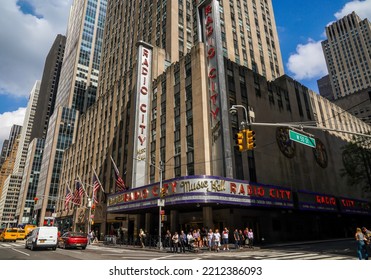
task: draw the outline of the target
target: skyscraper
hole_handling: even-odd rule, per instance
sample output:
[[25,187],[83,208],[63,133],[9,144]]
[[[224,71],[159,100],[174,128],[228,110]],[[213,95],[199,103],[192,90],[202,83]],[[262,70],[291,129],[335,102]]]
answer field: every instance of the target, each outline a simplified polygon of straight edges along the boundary
[[18,136],[21,132],[22,126],[18,125],[13,125],[9,134],[9,138],[8,139],[4,141],[1,155],[0,162],[0,169],[1,167],[1,166],[5,160],[10,154],[13,148],[13,145]]
[[40,82],[38,79],[35,83],[31,91],[29,99],[26,110],[19,143],[16,159],[14,167],[13,173],[22,176],[25,163],[27,155],[28,147],[30,141],[30,137],[31,133],[34,123],[34,118],[36,110],[36,105],[38,101],[40,88]]
[[53,44],[45,60],[43,75],[41,80],[39,97],[37,103],[35,110],[34,122],[38,124],[32,127],[30,138],[32,140],[35,138],[45,138],[46,136],[49,119],[54,111],[55,101],[58,88],[59,81],[61,68],[63,60],[65,45],[66,41],[66,37],[60,34],[58,34],[55,39]]
[[74,142],[74,139],[78,133],[77,128],[79,114],[83,113],[95,102],[100,60],[103,31],[105,19],[107,0],[87,0],[81,1],[75,0],[71,8],[66,37],[66,44],[54,112],[50,118],[37,191],[37,195],[39,202],[35,207],[39,224],[43,224],[44,217],[52,214],[57,198],[59,184],[64,184],[59,179],[59,175],[64,151]]
[[361,20],[355,12],[352,13],[333,23],[326,27],[326,33],[327,39],[322,42],[322,46],[328,70],[333,94],[335,99],[351,94],[371,86],[371,61],[370,48],[371,25],[368,19]]

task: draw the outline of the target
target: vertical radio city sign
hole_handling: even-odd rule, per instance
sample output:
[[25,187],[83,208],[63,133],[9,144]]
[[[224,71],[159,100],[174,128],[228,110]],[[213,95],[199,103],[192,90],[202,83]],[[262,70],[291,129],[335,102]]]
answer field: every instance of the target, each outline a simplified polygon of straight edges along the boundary
[[212,157],[215,159],[223,158],[223,161],[217,160],[213,160],[213,175],[231,177],[233,177],[232,166],[232,161],[228,115],[228,101],[226,91],[226,86],[224,70],[224,58],[223,58],[220,22],[219,9],[219,2],[216,0],[208,0],[200,2],[199,7],[199,26],[200,40],[204,42],[205,46],[206,63],[207,71],[207,79],[209,103],[211,136]]
[[136,98],[134,107],[135,117],[134,142],[134,152],[133,154],[135,159],[133,163],[132,186],[133,188],[145,185],[147,176],[146,177],[147,164],[146,160],[147,156],[148,128],[149,106],[152,78],[151,79],[152,65],[152,46],[144,42],[141,41],[137,43],[138,48],[137,67],[137,79]]

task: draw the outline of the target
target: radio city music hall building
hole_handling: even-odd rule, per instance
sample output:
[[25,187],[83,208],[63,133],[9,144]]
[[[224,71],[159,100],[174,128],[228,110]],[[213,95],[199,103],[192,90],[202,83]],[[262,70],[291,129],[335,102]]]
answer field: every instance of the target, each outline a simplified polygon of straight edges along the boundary
[[[199,227],[216,228],[253,228],[257,239],[264,237],[267,241],[322,238],[333,236],[343,236],[348,228],[365,221],[370,215],[370,202],[361,188],[349,185],[340,174],[343,167],[342,149],[352,137],[347,134],[316,130],[312,132],[318,146],[311,148],[289,140],[287,127],[252,127],[256,133],[256,149],[240,153],[234,146],[235,136],[245,115],[242,110],[236,115],[229,115],[229,108],[236,104],[244,105],[248,110],[251,121],[273,123],[312,122],[322,127],[341,126],[346,130],[365,133],[370,130],[368,125],[346,113],[327,124],[327,112],[343,111],[286,75],[269,82],[264,76],[223,56],[218,19],[218,1],[206,1],[199,7],[200,25],[200,41],[177,61],[167,64],[167,56],[164,50],[142,42],[137,43],[137,58],[135,67],[112,82],[107,72],[112,68],[102,69],[99,97],[96,103],[81,117],[77,135],[73,145],[65,152],[61,177],[71,184],[78,173],[86,182],[92,179],[94,167],[107,195],[99,194],[99,201],[92,212],[93,228],[106,235],[112,229],[125,228],[127,238],[136,237],[140,227],[152,234],[157,235],[159,226],[159,200],[162,186],[165,196],[163,210],[162,227],[172,231]],[[66,222],[84,225],[88,220],[86,207],[65,209],[60,202],[56,212],[61,224]],[[115,160],[129,189],[122,192],[116,191],[110,156]],[[65,188],[61,188],[60,197],[65,196]],[[87,185],[88,192],[92,189]]]

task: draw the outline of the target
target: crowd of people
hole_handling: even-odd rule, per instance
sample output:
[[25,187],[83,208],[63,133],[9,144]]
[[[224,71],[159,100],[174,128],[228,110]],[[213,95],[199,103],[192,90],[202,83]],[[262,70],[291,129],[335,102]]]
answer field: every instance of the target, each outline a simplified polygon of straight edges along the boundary
[[371,231],[366,228],[367,227],[363,227],[361,228],[357,228],[356,230],[355,237],[357,244],[357,256],[359,260],[368,260],[371,248]]
[[234,230],[233,234],[230,234],[228,229],[226,226],[220,234],[219,229],[207,229],[203,226],[200,230],[199,228],[189,230],[187,234],[182,229],[180,233],[176,232],[173,233],[169,230],[167,230],[164,240],[164,247],[175,253],[185,253],[186,249],[190,251],[196,251],[202,248],[217,252],[221,250],[229,251],[230,247],[230,243],[234,244],[234,249],[250,248],[253,249],[254,241],[254,235],[253,230],[246,227],[244,230],[238,229]]

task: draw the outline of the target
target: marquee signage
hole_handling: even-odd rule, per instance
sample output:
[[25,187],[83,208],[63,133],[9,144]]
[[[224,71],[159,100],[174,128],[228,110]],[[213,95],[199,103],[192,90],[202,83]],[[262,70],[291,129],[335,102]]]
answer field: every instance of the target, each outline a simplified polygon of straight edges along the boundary
[[[221,177],[203,176],[190,176],[163,182],[163,187],[166,193],[166,204],[188,203],[196,201],[209,202],[214,202],[263,206],[293,207],[293,200],[291,190],[275,186],[253,184],[243,181],[237,181]],[[113,194],[108,197],[108,210],[117,210],[119,205],[124,209],[129,209],[133,206],[138,207],[155,207],[160,194],[160,184],[153,184],[143,187],[118,194]]]
[[338,200],[340,209],[342,213],[358,214],[362,214],[371,215],[371,206],[370,202],[359,200],[348,198],[340,197]]
[[149,104],[151,89],[152,77],[151,79],[152,65],[152,46],[149,45],[143,42],[139,42],[138,45],[137,72],[137,84],[135,110],[136,114],[135,116],[134,145],[134,156],[137,160],[133,161],[132,187],[135,188],[146,184],[146,169],[147,146],[148,136],[147,138],[148,130]]
[[334,196],[327,195],[323,194],[307,192],[303,191],[298,191],[298,203],[299,209],[304,210],[315,210],[330,211],[334,212],[338,211],[338,209],[336,199]]

